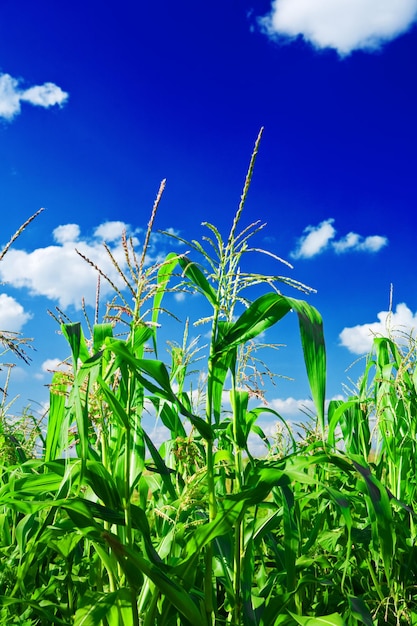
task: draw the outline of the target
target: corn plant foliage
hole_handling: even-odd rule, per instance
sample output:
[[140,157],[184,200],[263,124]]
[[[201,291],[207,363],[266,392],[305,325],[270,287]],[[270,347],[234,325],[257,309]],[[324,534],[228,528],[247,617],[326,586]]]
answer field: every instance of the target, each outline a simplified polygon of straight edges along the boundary
[[[228,236],[224,240],[216,226],[206,223],[209,234],[201,242],[189,241],[187,255],[170,253],[162,263],[146,268],[146,249],[163,186],[158,193],[141,257],[124,237],[122,241],[129,271],[121,280],[135,300],[132,307],[118,288],[102,322],[89,325],[89,337],[80,322],[62,324],[61,331],[68,345],[70,369],[53,374],[46,434],[39,431],[42,453],[30,454],[26,441],[3,415],[0,424],[0,624],[86,626],[167,625],[236,626],[417,624],[417,565],[415,504],[417,475],[416,423],[417,399],[416,346],[411,336],[406,345],[392,337],[376,337],[357,389],[345,400],[332,400],[325,414],[326,357],[323,324],[319,312],[306,300],[283,295],[277,285],[294,287],[307,295],[312,290],[293,279],[242,272],[241,264],[249,252],[280,258],[249,243],[264,226],[256,222],[238,231],[258,149],[259,137],[251,160],[240,203]],[[316,410],[300,439],[282,416],[262,401],[260,378],[265,367],[259,358],[255,388],[246,369],[254,350],[260,349],[260,335],[280,335],[280,322],[291,310],[297,314],[306,374]],[[163,322],[164,304],[175,289],[204,299],[210,314],[195,323],[210,325],[206,354],[189,338],[187,321],[182,342],[172,341],[166,363],[158,339],[158,325]],[[144,427],[144,416],[152,415],[167,433],[161,446]],[[264,415],[279,424],[276,439],[267,438],[257,422]],[[260,458],[252,453],[254,439],[266,447]]]

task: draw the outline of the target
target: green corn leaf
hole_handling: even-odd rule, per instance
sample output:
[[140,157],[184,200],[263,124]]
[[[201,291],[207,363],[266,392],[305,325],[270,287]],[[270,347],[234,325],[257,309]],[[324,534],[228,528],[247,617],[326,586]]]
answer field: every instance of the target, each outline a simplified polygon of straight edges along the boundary
[[104,323],[102,324],[95,324],[93,328],[93,349],[94,353],[101,351],[105,343],[107,338],[113,336],[113,328],[111,324]]
[[177,500],[177,494],[174,486],[171,481],[171,473],[164,462],[158,451],[154,445],[152,441],[145,431],[143,431],[143,436],[149,451],[155,464],[156,469],[161,476],[163,482],[165,487],[173,500]]
[[190,260],[186,256],[182,256],[178,258],[178,260],[184,274],[195,288],[204,295],[213,307],[218,307],[217,299],[217,295],[215,291],[208,281],[203,272],[199,269],[198,265]]
[[229,350],[247,342],[260,334],[284,317],[293,308],[286,297],[273,293],[268,293],[255,300],[229,328],[216,343],[214,350],[216,355]]
[[[283,417],[276,411],[273,408],[261,406],[250,410],[250,413],[254,414],[256,420],[257,418],[264,413],[270,414],[274,416],[278,421],[282,422],[285,428],[292,443],[294,452],[296,450],[297,446],[292,430],[287,420]],[[270,445],[264,433],[259,428],[255,423],[252,427],[252,430],[258,434],[264,441],[268,448]]]
[[287,575],[287,587],[290,592],[294,591],[296,587],[296,562],[298,554],[298,550],[301,543],[298,531],[296,515],[296,505],[292,489],[287,485],[282,485],[281,489],[283,496],[283,519],[284,541],[284,554],[285,568]]
[[[222,395],[226,378],[229,370],[234,374],[236,363],[237,348],[231,348],[230,350],[216,353],[209,360],[208,366],[209,372],[207,386],[207,393],[211,403],[211,413],[214,417],[215,424],[218,425],[220,422],[222,411]],[[220,342],[230,327],[230,322],[219,321],[217,328],[217,340]]]
[[339,613],[334,613],[329,615],[318,617],[301,616],[290,612],[291,615],[296,622],[302,626],[344,626],[344,621],[342,617]]
[[150,376],[156,381],[161,388],[169,394],[173,394],[170,378],[166,365],[161,361],[154,359],[137,359],[136,366],[141,372]]
[[219,354],[241,345],[257,336],[282,319],[292,308],[298,315],[301,339],[306,369],[312,395],[318,415],[319,423],[324,433],[325,384],[326,380],[326,357],[322,318],[316,309],[304,301],[286,297],[275,293],[268,293],[255,300],[249,307],[216,343],[214,349],[214,358]]
[[[68,622],[67,619],[64,620],[56,616],[54,609],[57,605],[44,601],[42,607],[37,599],[34,601],[25,599],[24,604],[32,609],[34,613],[42,617],[45,624],[53,624],[57,626],[68,626]],[[15,615],[19,614],[19,605],[22,606],[22,598],[13,598],[6,596],[0,596],[0,607],[18,605],[16,608]],[[24,626],[29,626],[29,624],[33,624],[33,622],[21,621],[20,623]],[[51,610],[48,610],[48,604]],[[11,624],[14,622],[6,622]]]
[[101,390],[107,401],[112,411],[114,416],[124,428],[129,429],[129,417],[126,412],[124,408],[114,393],[107,385],[103,380],[99,379],[98,381],[100,385]]
[[232,528],[241,514],[245,504],[244,500],[238,501],[228,498],[223,501],[221,509],[214,520],[196,527],[193,533],[187,543],[185,551],[185,560],[194,555],[198,554],[202,548],[217,538],[230,533]]
[[50,396],[50,405],[45,447],[45,461],[47,462],[60,456],[63,451],[68,448],[68,431],[69,427],[68,420],[68,413],[65,409],[65,403],[67,387],[67,383],[62,383],[62,375],[60,371],[53,374]]
[[75,371],[77,368],[77,364],[79,359],[83,362],[88,359],[90,355],[88,349],[82,329],[81,325],[78,321],[77,323],[65,324],[61,324],[61,330],[69,343],[71,348]]
[[[85,591],[80,599],[80,606],[77,610],[74,617],[74,626],[97,626],[105,618],[112,613],[112,610],[117,604],[119,609],[124,609],[124,615],[131,620],[131,597],[129,589],[121,588],[114,592],[106,593]],[[119,621],[113,620],[109,622],[109,626],[119,626]]]
[[381,557],[384,564],[385,573],[389,582],[391,579],[392,565],[395,554],[396,537],[389,494],[387,490],[371,472],[370,468],[363,464],[361,460],[352,458],[352,462],[355,468],[364,479],[368,493],[370,506],[368,506],[373,534],[373,538],[376,549],[379,547]]
[[[180,401],[172,389],[168,370],[163,362],[153,359],[138,359],[134,357],[125,342],[113,340],[107,343],[108,349],[118,356],[119,360],[113,365],[111,371],[116,367],[129,365],[133,370],[136,378],[142,386],[156,396],[170,402],[176,404],[181,414],[187,417],[200,434],[207,440],[213,440],[213,433],[211,427],[201,418],[195,415],[186,408]],[[149,375],[159,386],[147,378]]]
[[179,417],[177,406],[171,403],[162,400],[162,407],[159,398],[150,398],[153,403],[162,422],[171,432],[171,436],[174,440],[178,437],[186,437],[187,435],[184,427]]
[[114,553],[126,575],[133,585],[137,584],[137,572],[139,571],[150,579],[158,589],[161,594],[167,598],[190,623],[205,626],[207,622],[204,614],[193,600],[190,594],[175,581],[168,576],[160,567],[153,564],[134,550],[120,543],[118,537],[109,533],[103,533],[104,537],[112,548]]
[[318,418],[322,433],[324,434],[325,424],[325,403],[326,381],[326,354],[322,319],[318,311],[306,302],[301,300],[286,298],[291,305],[291,308],[297,312],[305,364],[308,378],[313,400],[318,414]]
[[350,607],[352,614],[358,621],[362,623],[366,626],[374,626],[374,622],[371,614],[363,599],[359,597],[353,596],[348,597]]
[[245,449],[247,445],[247,441],[252,423],[257,418],[253,415],[248,417],[249,392],[242,390],[232,389],[230,394],[231,398],[231,403],[233,414],[233,438],[237,446],[241,449]]
[[[173,272],[179,261],[178,255],[174,253],[169,253],[159,268],[157,276],[157,287],[155,295],[154,295],[152,311],[152,324],[156,328],[163,298],[166,292],[169,281]],[[155,336],[153,333],[153,345],[155,354],[157,357],[157,346]]]
[[85,481],[87,482],[101,501],[107,506],[116,510],[121,509],[122,504],[120,495],[115,482],[111,475],[101,462],[93,460],[87,460],[84,476]]

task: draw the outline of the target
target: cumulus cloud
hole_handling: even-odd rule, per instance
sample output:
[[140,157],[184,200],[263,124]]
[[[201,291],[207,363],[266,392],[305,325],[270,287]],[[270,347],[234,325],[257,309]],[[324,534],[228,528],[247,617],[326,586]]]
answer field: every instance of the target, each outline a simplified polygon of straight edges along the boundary
[[[98,226],[91,237],[82,234],[78,224],[61,224],[53,230],[52,236],[55,244],[29,251],[11,248],[0,264],[0,281],[6,282],[16,288],[26,288],[31,295],[42,295],[55,302],[64,310],[71,305],[79,309],[83,298],[86,304],[94,306],[96,297],[97,271],[77,254],[76,249],[93,262],[122,290],[125,286],[110,257],[103,245],[104,240],[122,272],[127,270],[126,258],[120,237],[121,231],[126,230],[128,237],[132,237],[134,244],[139,244],[138,236],[142,233],[141,228],[133,231],[128,224],[119,221],[113,222],[108,221]],[[150,263],[162,260],[165,256],[160,234],[151,237],[147,258]],[[113,291],[107,281],[101,280],[101,295],[103,299]]]
[[56,105],[62,106],[68,100],[68,93],[64,92],[60,87],[50,82],[24,89],[21,86],[21,81],[3,72],[0,76],[0,118],[10,121],[21,112],[21,102],[27,102],[35,106],[40,106],[46,108]]
[[56,358],[51,358],[44,361],[41,366],[41,370],[46,373],[49,373],[53,371],[68,371],[70,368],[69,364],[61,361],[63,360]]
[[60,244],[70,243],[76,243],[80,235],[80,229],[79,225],[75,224],[67,224],[65,225],[61,225],[54,229],[53,233],[53,237],[56,242]]
[[95,237],[104,241],[109,242],[120,240],[123,232],[126,228],[126,224],[121,221],[107,221],[96,228],[94,232]]
[[0,331],[20,332],[25,323],[33,316],[24,310],[23,306],[16,300],[12,297],[4,293],[0,294]]
[[348,252],[362,252],[375,253],[388,244],[388,240],[385,236],[375,235],[364,237],[352,231],[343,237],[336,239],[336,230],[333,225],[334,219],[330,218],[315,226],[310,225],[305,228],[302,236],[298,238],[295,250],[290,253],[291,258],[311,258],[322,253],[326,250],[331,249],[338,254],[342,254]]
[[375,336],[393,336],[398,342],[405,341],[409,335],[416,336],[417,320],[417,312],[413,313],[405,303],[401,303],[397,305],[395,312],[391,311],[382,311],[377,314],[378,321],[357,325],[353,327],[345,327],[339,335],[341,345],[345,347],[351,352],[360,355],[371,351],[373,340]]
[[313,400],[309,399],[296,399],[292,397],[288,397],[284,399],[280,398],[275,398],[270,401],[270,406],[282,416],[285,417],[293,417],[295,416],[300,417],[302,412],[315,412]]
[[304,235],[298,239],[297,247],[295,251],[289,254],[294,258],[310,258],[319,254],[327,248],[330,241],[335,235],[336,231],[332,224],[335,220],[329,219],[322,222],[317,226],[307,226],[304,230]]
[[360,49],[370,51],[378,49],[384,44],[410,29],[417,19],[417,0],[273,0],[270,13],[258,19],[261,29],[270,37],[277,40],[290,40],[301,36],[308,42],[318,49],[331,48],[336,50],[340,56],[349,55],[352,51]]

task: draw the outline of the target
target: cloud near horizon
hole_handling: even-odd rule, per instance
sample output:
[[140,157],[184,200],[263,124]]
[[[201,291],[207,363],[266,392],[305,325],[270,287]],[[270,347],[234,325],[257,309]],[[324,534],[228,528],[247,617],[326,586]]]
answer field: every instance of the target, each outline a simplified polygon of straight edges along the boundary
[[417,312],[413,313],[405,303],[401,303],[397,305],[395,312],[386,311],[382,311],[377,314],[378,321],[357,325],[353,327],[345,327],[339,335],[341,345],[347,348],[351,353],[359,355],[368,353],[372,348],[374,337],[379,336],[390,336],[400,343],[406,343],[410,335],[416,337],[417,321]]
[[302,236],[298,238],[296,248],[289,255],[295,259],[304,259],[311,258],[320,254],[327,250],[332,250],[337,254],[341,254],[349,252],[361,252],[376,253],[388,244],[388,240],[386,236],[375,235],[364,237],[356,233],[351,232],[339,239],[335,239],[337,230],[333,227],[334,219],[330,218],[315,226],[310,225],[305,228]]
[[[58,303],[60,308],[65,309],[70,305],[80,310],[83,297],[87,305],[95,306],[97,279],[97,271],[77,254],[76,249],[93,262],[122,290],[125,286],[103,244],[104,240],[121,270],[125,271],[127,267],[125,254],[120,237],[124,229],[131,238],[135,246],[140,244],[138,237],[144,232],[140,229],[132,231],[129,225],[119,221],[108,221],[97,226],[91,237],[83,236],[78,224],[66,224],[56,227],[52,234],[55,244],[28,252],[17,248],[11,248],[0,263],[0,280],[16,288],[26,288],[31,295],[40,295]],[[161,235],[155,232],[151,237],[146,260],[147,264],[162,262],[165,254],[161,246]],[[103,299],[113,292],[107,281],[101,280],[100,293]]]
[[290,41],[300,36],[317,49],[333,48],[342,57],[350,54],[355,50],[376,51],[384,44],[409,30],[417,20],[417,0],[273,0],[270,13],[258,19],[261,30],[271,38],[277,41]]
[[0,117],[7,121],[12,121],[21,111],[21,102],[27,102],[35,106],[40,106],[44,108],[48,108],[55,105],[62,106],[68,101],[69,94],[65,92],[58,86],[50,82],[24,89],[20,88],[21,80],[13,77],[6,73],[0,73]]

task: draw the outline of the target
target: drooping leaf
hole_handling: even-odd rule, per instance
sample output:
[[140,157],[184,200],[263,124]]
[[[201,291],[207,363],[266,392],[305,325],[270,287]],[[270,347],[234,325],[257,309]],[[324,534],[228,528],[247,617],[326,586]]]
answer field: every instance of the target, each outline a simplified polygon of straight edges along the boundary
[[269,293],[261,296],[251,304],[233,324],[229,328],[217,342],[215,346],[215,355],[229,350],[243,344],[259,335],[286,315],[292,308],[286,297],[273,293]]
[[76,322],[77,323],[63,324],[60,326],[63,333],[70,345],[75,369],[77,368],[77,364],[79,359],[83,362],[88,359],[90,355],[88,349],[86,341],[80,323]]
[[195,288],[204,295],[213,307],[217,307],[217,296],[215,291],[208,281],[204,274],[200,269],[196,263],[181,255],[178,260],[184,274]]

